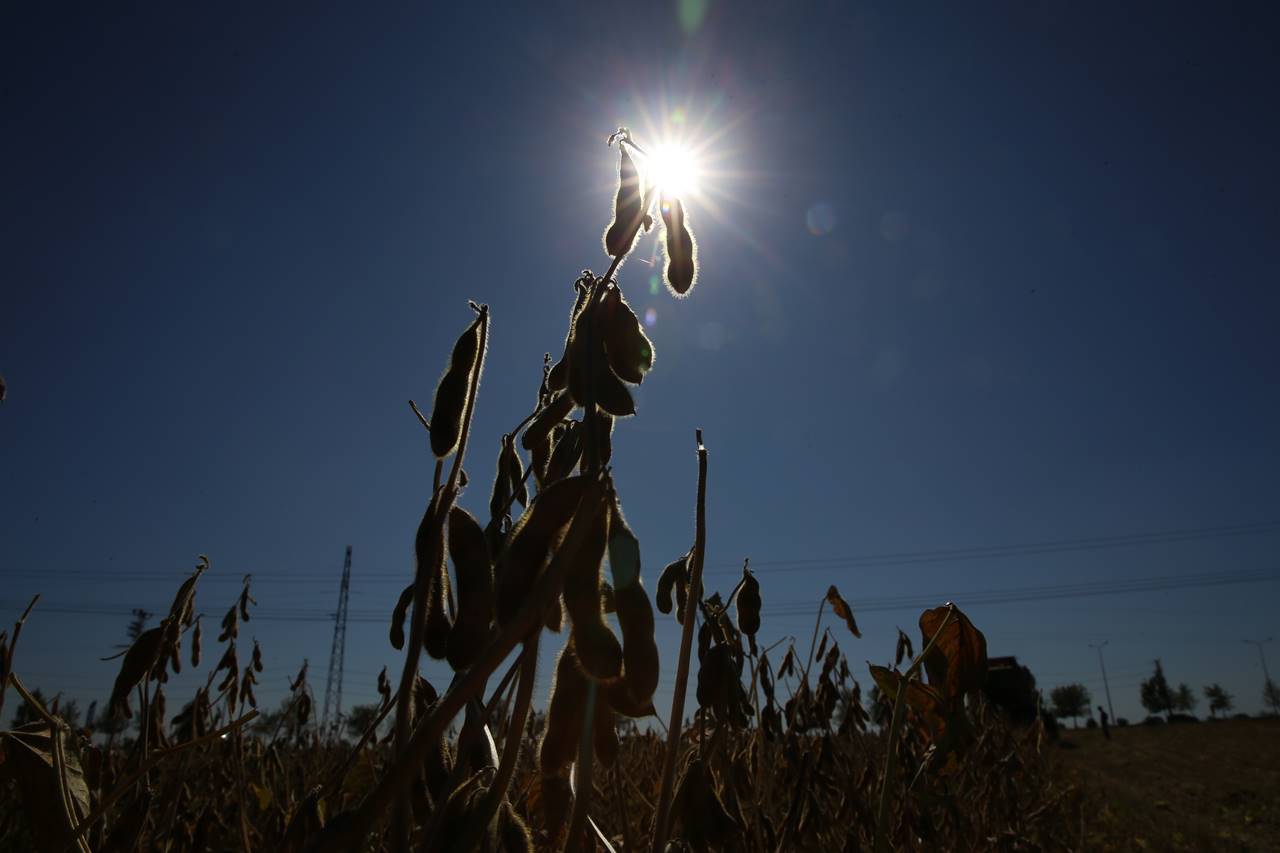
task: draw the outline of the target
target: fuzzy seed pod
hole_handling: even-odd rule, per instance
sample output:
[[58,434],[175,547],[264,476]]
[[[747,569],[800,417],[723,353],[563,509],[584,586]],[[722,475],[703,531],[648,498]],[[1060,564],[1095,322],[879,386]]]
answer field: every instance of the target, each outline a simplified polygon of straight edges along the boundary
[[[572,800],[572,791],[566,776],[548,774],[544,773],[539,780],[539,803],[545,830],[552,839],[558,839],[567,829],[566,825]],[[558,849],[558,844],[554,846]]]
[[710,848],[719,849],[726,839],[739,831],[738,823],[729,814],[714,787],[705,762],[698,757],[691,761],[681,782],[676,795],[674,807],[682,822],[684,838],[696,849],[703,850]]
[[254,680],[246,675],[242,681],[241,688],[241,692],[247,704],[256,709],[257,707],[257,701],[253,689]]
[[567,366],[564,356],[549,369],[545,382],[548,392],[557,393],[565,391],[567,387]]
[[573,401],[567,393],[560,393],[549,402],[538,414],[525,430],[521,439],[521,443],[524,448],[531,451],[539,444],[546,441],[553,427],[561,423],[570,413],[573,409],[574,405]]
[[120,670],[115,681],[109,704],[110,713],[128,718],[132,716],[128,701],[130,692],[156,665],[164,651],[164,624],[141,633],[125,654]]
[[620,154],[619,185],[615,201],[614,218],[604,235],[603,240],[606,253],[612,257],[621,257],[631,250],[638,228],[638,224],[643,215],[642,204],[642,190],[639,173],[632,158],[624,145],[619,144]]
[[438,505],[434,497],[426,509],[415,535],[415,550],[416,568],[415,585],[420,582],[427,584],[425,627],[422,642],[430,657],[441,660],[447,652],[447,641],[452,625],[448,607],[449,596],[449,580],[446,562],[443,525],[437,517]]
[[615,417],[628,417],[635,414],[635,404],[631,394],[626,386],[619,378],[606,368],[594,372],[593,383],[595,402],[602,410]]
[[175,674],[181,673],[181,653],[177,623],[170,623],[171,627],[169,631],[167,631],[165,640],[170,663]]
[[659,575],[656,591],[655,602],[659,611],[665,614],[672,613],[672,593],[673,587],[680,591],[680,599],[684,598],[683,589],[688,585],[688,563],[692,554],[692,549],[666,566]]
[[616,728],[614,711],[604,699],[603,695],[597,695],[594,710],[593,733],[594,753],[604,767],[612,767],[617,759],[620,743]]
[[507,441],[507,453],[505,459],[507,470],[507,476],[510,483],[513,499],[523,507],[527,507],[528,501],[528,493],[525,481],[525,471],[521,457],[515,449],[513,437]]
[[587,496],[598,494],[598,487],[581,477],[571,477],[552,484],[540,492],[527,510],[516,523],[508,537],[508,546],[497,572],[496,585],[496,615],[500,625],[506,625],[518,614],[549,557],[554,546],[558,543],[580,502]]
[[696,276],[696,243],[687,226],[684,208],[679,198],[663,198],[661,206],[661,212],[664,225],[667,262],[664,279],[671,293],[678,297],[685,297],[694,285]]
[[193,668],[199,666],[201,658],[201,641],[202,635],[200,618],[198,616],[195,621],[195,625],[193,633],[191,651],[191,664]]
[[184,626],[190,626],[194,617],[194,593],[195,585],[201,573],[205,570],[204,563],[201,563],[193,574],[180,585],[179,589],[171,606],[170,616],[175,622]]
[[489,506],[490,512],[490,517],[496,525],[506,517],[512,499],[511,482],[509,477],[506,459],[509,446],[509,438],[504,437],[498,457]]
[[553,429],[549,436],[543,441],[534,445],[530,450],[531,459],[530,463],[537,486],[540,490],[547,481],[548,469],[554,446],[564,430],[561,426]]
[[611,288],[605,297],[603,340],[609,366],[619,378],[632,384],[640,384],[653,365],[654,350],[637,317],[617,288]]
[[572,641],[565,646],[558,658],[542,738],[539,747],[539,764],[544,776],[555,775],[574,761],[580,732],[584,718],[588,681],[582,673]]
[[444,458],[456,449],[460,436],[466,398],[470,389],[472,376],[479,353],[481,334],[481,325],[485,317],[483,310],[455,343],[448,368],[437,386],[431,419],[430,441],[433,453],[439,458]]
[[393,610],[390,626],[390,643],[397,650],[401,650],[404,645],[405,636],[404,631],[404,623],[406,619],[408,607],[412,603],[415,589],[415,584],[409,584],[401,593]]
[[598,456],[601,466],[609,464],[612,454],[612,433],[615,419],[598,407],[589,420],[594,426]]
[[534,853],[533,841],[528,827],[520,816],[511,805],[509,801],[504,800],[502,804],[498,819],[499,832],[502,848],[507,853]]
[[614,708],[633,717],[629,710],[642,709],[650,704],[659,679],[660,659],[654,636],[655,622],[650,602],[641,582],[634,583],[614,591],[617,614],[623,637],[623,669],[621,683],[625,693],[625,708]]
[[440,843],[440,849],[449,853],[463,853],[451,842],[463,834],[469,816],[478,806],[487,789],[478,783],[482,774],[478,773],[465,781],[450,793],[443,807],[435,837]]
[[748,569],[744,566],[744,578],[742,587],[739,591],[736,599],[738,628],[742,633],[752,637],[758,632],[760,625],[760,611],[762,604],[759,582]]
[[545,482],[553,484],[571,475],[577,466],[582,454],[583,446],[580,422],[573,422],[565,430],[555,445],[548,462],[545,478]]
[[562,356],[550,369],[546,377],[546,385],[549,392],[558,393],[566,390],[568,382],[568,358],[573,329],[579,314],[586,303],[587,289],[581,285],[581,280],[575,284],[576,290],[575,302],[570,312],[569,319],[569,331],[566,338]]
[[429,590],[423,636],[423,647],[432,658],[443,659],[447,654],[449,637],[453,628],[453,621],[449,612],[450,590],[449,574],[442,549],[439,553],[439,561],[433,573]]
[[602,616],[600,587],[602,566],[608,541],[610,512],[598,512],[596,521],[587,535],[565,577],[563,588],[563,601],[572,621],[572,639],[585,675],[597,681],[610,681],[621,673],[623,652],[621,646]]
[[233,605],[224,616],[221,623],[222,630],[217,639],[217,642],[222,643],[226,642],[230,639],[235,639],[238,634],[238,623],[236,611],[236,607]]
[[461,507],[453,506],[449,514],[448,547],[454,566],[457,584],[457,618],[447,642],[447,658],[454,671],[461,671],[469,666],[489,636],[494,610],[494,576],[487,543],[483,530],[475,518]]
[[549,604],[544,614],[544,626],[550,631],[558,633],[562,630],[564,619],[564,610],[561,596],[556,596]]
[[588,299],[574,318],[570,328],[564,359],[567,381],[567,392],[577,406],[585,406],[587,401],[588,367],[594,372],[598,369],[597,364],[603,364],[605,357],[598,333],[593,329],[586,328],[591,324],[591,309],[593,301]]
[[257,604],[256,600],[251,597],[249,593],[249,576],[245,575],[244,584],[238,600],[239,613],[242,621],[246,622],[250,621],[250,614],[248,608],[249,603]]

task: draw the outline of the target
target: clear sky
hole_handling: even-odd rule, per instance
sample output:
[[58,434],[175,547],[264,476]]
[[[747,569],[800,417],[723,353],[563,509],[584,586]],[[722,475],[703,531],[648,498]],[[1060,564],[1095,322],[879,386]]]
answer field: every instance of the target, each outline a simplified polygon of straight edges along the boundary
[[[344,547],[355,547],[345,699],[369,701],[378,669],[401,662],[387,642],[387,614],[412,572],[412,536],[430,490],[432,460],[407,398],[427,404],[473,298],[490,305],[494,320],[463,504],[483,515],[499,437],[529,411],[545,351],[558,352],[577,271],[607,267],[599,237],[609,218],[618,156],[603,141],[620,124],[646,139],[673,132],[702,150],[702,193],[688,204],[703,263],[697,288],[681,303],[651,285],[651,236],[619,274],[629,300],[650,317],[657,364],[614,437],[617,480],[649,577],[692,542],[696,426],[711,450],[708,585],[728,592],[745,556],[758,568],[765,604],[762,640],[809,635],[818,599],[835,582],[861,616],[861,642],[832,627],[852,663],[890,658],[897,624],[912,631],[921,606],[954,598],[986,633],[992,654],[1017,654],[1045,688],[1078,679],[1104,699],[1094,650],[1104,639],[1116,714],[1140,718],[1136,685],[1160,656],[1171,682],[1223,683],[1247,712],[1260,708],[1261,665],[1244,639],[1275,635],[1280,572],[1280,207],[1277,18],[1269,5],[1017,4],[722,3],[362,5],[340,9],[281,4],[9,6],[0,22],[1,184],[0,363],[9,397],[0,407],[0,617],[8,624],[35,591],[44,595],[22,636],[16,668],[33,687],[104,700],[119,663],[98,662],[122,641],[131,606],[162,610],[200,552],[214,561],[196,599],[214,627],[249,571],[260,606],[246,632],[262,641],[268,667],[259,699],[273,707],[305,656],[321,698]],[[674,660],[675,620],[660,616],[660,646]],[[426,673],[442,687],[448,670],[432,662]],[[1102,595],[1061,597],[1072,584]]]

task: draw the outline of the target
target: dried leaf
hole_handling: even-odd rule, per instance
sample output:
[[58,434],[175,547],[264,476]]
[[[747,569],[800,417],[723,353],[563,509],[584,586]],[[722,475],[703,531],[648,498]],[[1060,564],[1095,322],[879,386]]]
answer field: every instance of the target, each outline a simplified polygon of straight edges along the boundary
[[23,799],[23,813],[40,850],[61,850],[69,843],[72,830],[90,811],[89,791],[74,743],[68,731],[59,731],[56,735],[61,741],[68,798],[75,814],[68,816],[62,800],[62,782],[55,762],[53,732],[47,723],[40,721],[0,734],[0,785],[7,778],[14,780],[14,789]]
[[857,638],[861,638],[861,634],[858,628],[850,605],[844,600],[835,586],[831,584],[825,597],[830,604],[834,613],[845,621],[849,631]]
[[672,592],[675,585],[687,586],[688,580],[688,564],[692,554],[692,548],[663,568],[658,579],[655,596],[655,603],[659,611],[665,614],[672,613]]
[[899,666],[905,660],[910,660],[914,658],[914,652],[911,639],[899,628],[895,652],[895,666]]
[[931,609],[922,613],[919,622],[923,643],[927,646],[931,638],[938,634],[932,649],[925,657],[924,664],[931,685],[938,687],[952,701],[972,690],[980,689],[985,683],[987,674],[987,649],[985,637],[960,609],[951,605]]

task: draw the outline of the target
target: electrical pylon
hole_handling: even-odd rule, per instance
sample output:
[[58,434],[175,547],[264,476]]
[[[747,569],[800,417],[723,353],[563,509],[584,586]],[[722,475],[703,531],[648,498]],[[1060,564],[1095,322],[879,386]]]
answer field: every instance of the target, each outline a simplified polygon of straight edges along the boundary
[[327,738],[331,733],[330,726],[337,727],[341,717],[342,689],[350,577],[352,562],[352,547],[347,545],[337,608],[333,636],[321,723],[321,730]]

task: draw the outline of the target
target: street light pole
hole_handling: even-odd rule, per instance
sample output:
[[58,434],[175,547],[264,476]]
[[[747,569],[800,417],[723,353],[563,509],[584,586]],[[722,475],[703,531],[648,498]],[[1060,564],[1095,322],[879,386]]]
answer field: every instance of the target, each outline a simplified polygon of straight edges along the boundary
[[1098,651],[1099,662],[1104,683],[1104,689],[1106,694],[1108,706],[1108,711],[1113,722],[1116,720],[1111,698],[1102,650],[1110,641],[1105,639],[1101,644],[1089,644],[1090,648],[1094,648]]
[[1268,637],[1261,641],[1245,639],[1244,642],[1255,646],[1258,651],[1264,675],[1265,682],[1270,682],[1270,678],[1263,648],[1265,644],[1272,642],[1273,637]]

